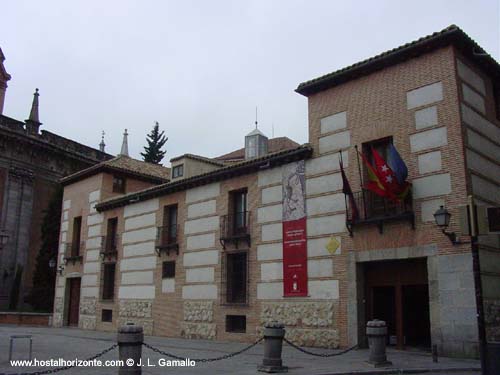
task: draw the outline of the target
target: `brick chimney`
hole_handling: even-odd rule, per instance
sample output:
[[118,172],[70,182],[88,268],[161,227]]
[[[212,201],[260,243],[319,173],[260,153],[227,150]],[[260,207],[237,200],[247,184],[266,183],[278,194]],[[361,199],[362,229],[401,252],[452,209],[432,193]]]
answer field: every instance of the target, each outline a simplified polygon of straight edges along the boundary
[[4,104],[6,91],[7,87],[7,83],[11,78],[11,77],[6,71],[3,62],[5,61],[5,57],[0,47],[0,115],[4,114],[3,113]]

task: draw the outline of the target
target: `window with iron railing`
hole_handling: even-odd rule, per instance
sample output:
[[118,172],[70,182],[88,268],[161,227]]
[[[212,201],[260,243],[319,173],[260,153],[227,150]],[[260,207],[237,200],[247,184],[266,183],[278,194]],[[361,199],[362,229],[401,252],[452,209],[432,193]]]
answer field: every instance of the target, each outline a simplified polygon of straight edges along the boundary
[[108,256],[112,256],[117,254],[118,250],[119,237],[118,233],[118,218],[114,217],[116,218],[111,218],[107,220],[106,236],[102,236],[102,242],[101,255]]
[[70,262],[70,261],[74,263],[78,261],[81,261],[83,257],[79,254],[83,253],[85,242],[81,241],[77,243],[73,242],[69,242],[65,244],[64,259],[66,263]]
[[177,205],[170,205],[164,207],[163,216],[163,225],[157,228],[156,248],[161,251],[161,250],[165,250],[174,249],[178,250],[178,229],[179,227],[177,223],[178,219],[177,217],[178,213],[178,209]]
[[220,238],[224,248],[228,242],[235,242],[237,247],[239,240],[245,240],[250,247],[250,213],[247,208],[247,189],[241,189],[239,190],[230,192],[228,203],[228,214],[220,217]]

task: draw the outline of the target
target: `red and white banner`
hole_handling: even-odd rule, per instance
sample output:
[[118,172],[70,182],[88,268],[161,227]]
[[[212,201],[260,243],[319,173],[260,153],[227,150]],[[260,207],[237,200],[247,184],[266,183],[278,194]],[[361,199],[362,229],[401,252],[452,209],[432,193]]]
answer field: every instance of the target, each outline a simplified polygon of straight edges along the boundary
[[307,226],[305,191],[305,163],[303,160],[295,163],[289,164],[283,168],[283,259],[284,297],[301,296],[307,296],[308,292],[307,265],[307,237],[306,224]]

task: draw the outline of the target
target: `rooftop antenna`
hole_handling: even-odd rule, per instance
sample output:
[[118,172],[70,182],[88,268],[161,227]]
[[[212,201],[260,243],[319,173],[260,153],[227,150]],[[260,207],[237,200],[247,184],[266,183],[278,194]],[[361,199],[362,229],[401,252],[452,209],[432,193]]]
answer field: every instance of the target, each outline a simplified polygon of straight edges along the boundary
[[258,108],[256,105],[255,120],[255,127],[257,130],[258,126]]
[[274,138],[274,122],[272,122],[272,138]]

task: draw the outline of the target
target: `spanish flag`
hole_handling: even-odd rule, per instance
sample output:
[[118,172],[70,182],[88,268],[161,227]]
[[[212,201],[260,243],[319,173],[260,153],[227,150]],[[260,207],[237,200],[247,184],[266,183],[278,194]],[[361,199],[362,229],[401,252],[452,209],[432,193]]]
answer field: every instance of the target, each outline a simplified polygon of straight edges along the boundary
[[375,169],[371,164],[363,153],[359,152],[362,158],[367,170],[368,180],[370,181],[363,187],[372,191],[378,195],[383,197],[387,197],[387,192],[384,185],[381,181]]

